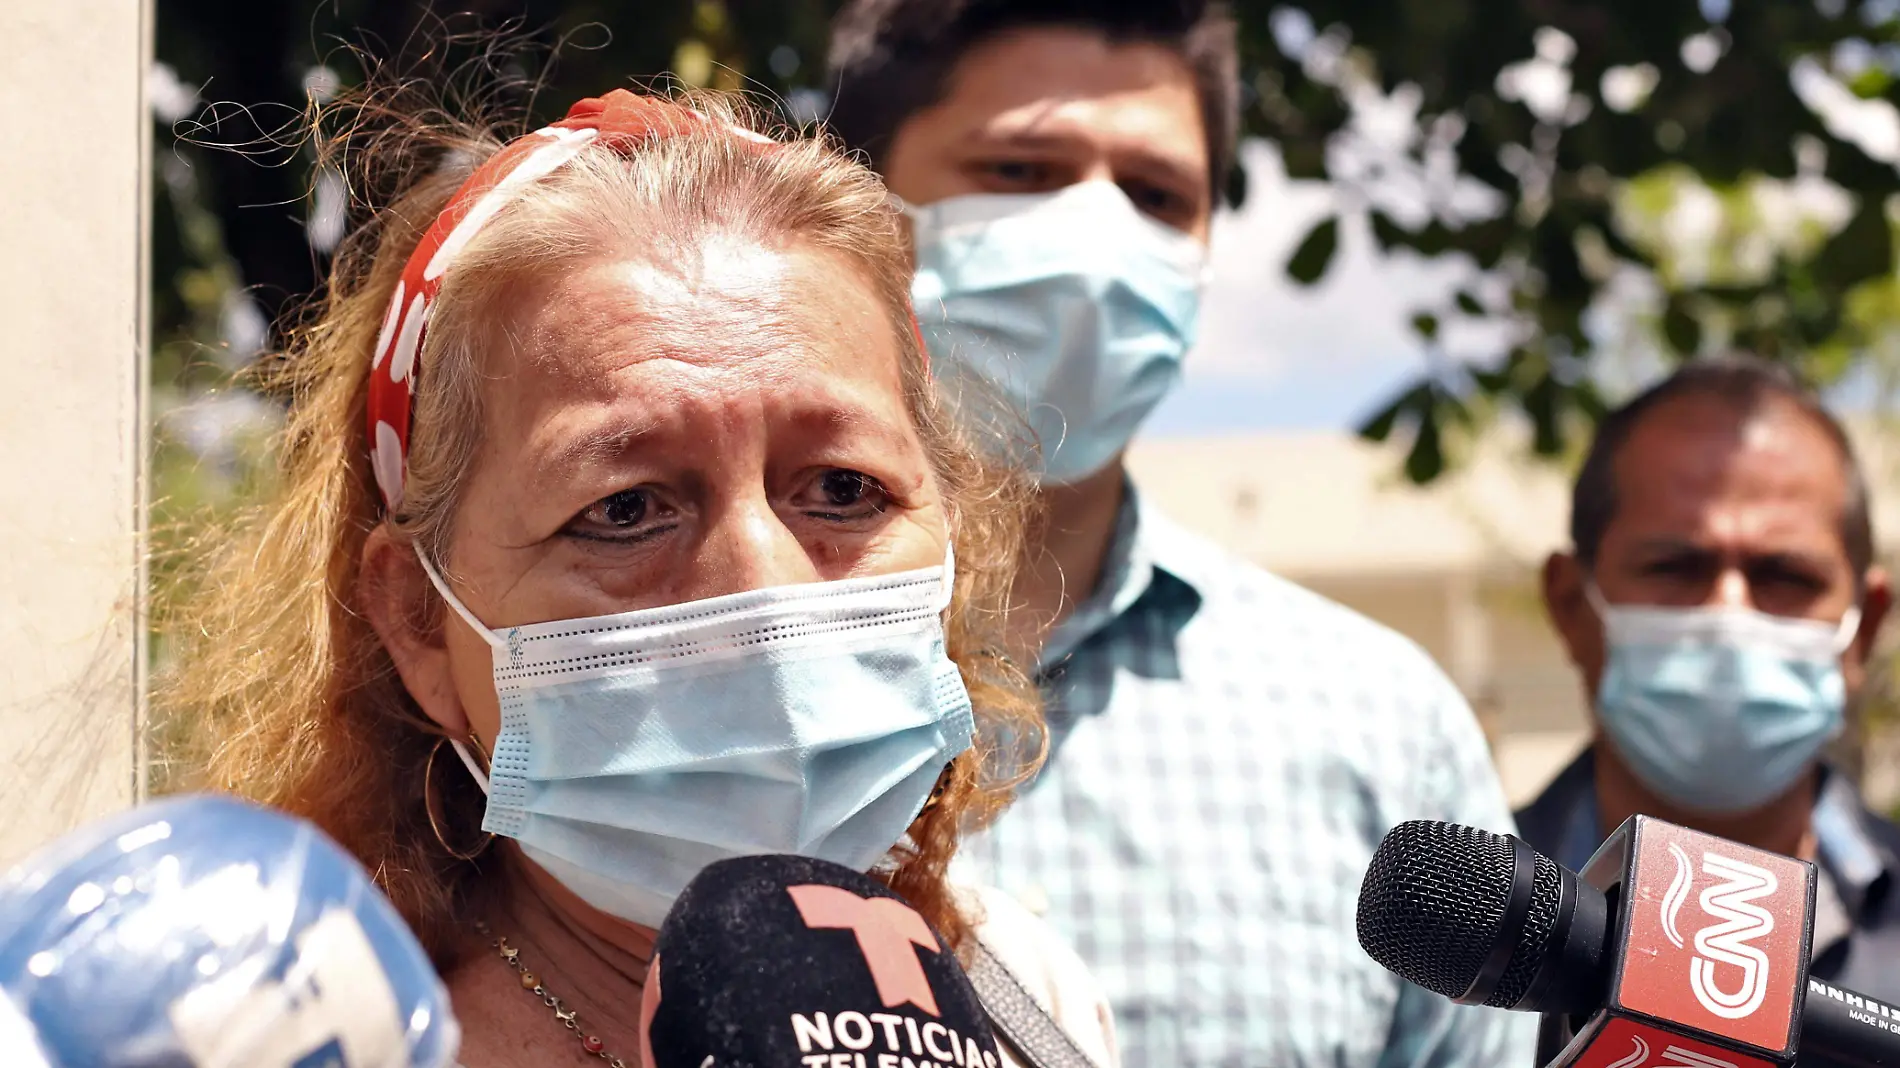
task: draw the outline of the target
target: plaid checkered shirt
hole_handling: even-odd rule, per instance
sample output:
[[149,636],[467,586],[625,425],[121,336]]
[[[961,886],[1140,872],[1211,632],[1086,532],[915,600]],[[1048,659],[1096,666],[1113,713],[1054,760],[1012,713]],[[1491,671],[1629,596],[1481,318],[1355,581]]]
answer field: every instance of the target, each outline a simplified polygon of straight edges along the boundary
[[1066,936],[1102,982],[1115,1013],[1124,1064],[1134,1068],[1219,1065],[1246,1068],[1529,1067],[1534,1049],[1536,1016],[1458,1006],[1397,979],[1363,954],[1355,937],[1356,895],[1373,850],[1386,830],[1406,818],[1436,818],[1508,832],[1513,825],[1481,733],[1463,697],[1419,647],[1377,624],[1248,564],[1143,508],[1131,487],[1097,591],[1052,636],[1041,662],[1052,732],[1051,762],[997,826],[967,846],[962,871],[1012,894]]

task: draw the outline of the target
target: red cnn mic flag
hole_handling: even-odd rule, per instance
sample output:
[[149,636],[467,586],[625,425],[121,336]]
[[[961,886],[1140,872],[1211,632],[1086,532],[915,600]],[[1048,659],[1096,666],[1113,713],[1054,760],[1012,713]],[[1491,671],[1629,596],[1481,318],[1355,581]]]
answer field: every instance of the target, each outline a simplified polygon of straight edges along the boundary
[[1815,885],[1812,865],[1640,815],[1614,833],[1580,873],[1582,880],[1610,894],[1620,917],[1606,1004],[1570,1040],[1553,1064],[1583,1068],[1765,1068],[1794,1062],[1808,966]]

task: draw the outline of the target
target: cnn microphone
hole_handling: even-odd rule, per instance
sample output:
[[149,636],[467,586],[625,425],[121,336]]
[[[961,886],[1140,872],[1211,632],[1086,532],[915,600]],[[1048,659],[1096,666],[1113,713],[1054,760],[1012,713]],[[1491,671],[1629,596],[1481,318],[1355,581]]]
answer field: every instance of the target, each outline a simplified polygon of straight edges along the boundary
[[647,1068],[926,1068],[1000,1068],[997,1049],[982,1005],[958,961],[937,932],[895,893],[865,875],[816,858],[776,855],[730,859],[708,866],[688,885],[660,927],[642,1003],[642,1055]]
[[1359,943],[1373,959],[1403,978],[1459,1002],[1545,1013],[1539,1061],[1568,1068],[1764,1068],[1794,1064],[1868,1067],[1900,1065],[1900,1008],[1808,978],[1815,888],[1814,866],[1644,816],[1634,816],[1601,845],[1581,874],[1564,869],[1517,838],[1446,823],[1413,820],[1390,830],[1374,855],[1357,902]]
[[0,1063],[12,1068],[449,1068],[458,1052],[460,1035],[444,989],[422,947],[356,861],[309,823],[227,798],[195,795],[154,803],[87,825],[44,848],[0,877]]

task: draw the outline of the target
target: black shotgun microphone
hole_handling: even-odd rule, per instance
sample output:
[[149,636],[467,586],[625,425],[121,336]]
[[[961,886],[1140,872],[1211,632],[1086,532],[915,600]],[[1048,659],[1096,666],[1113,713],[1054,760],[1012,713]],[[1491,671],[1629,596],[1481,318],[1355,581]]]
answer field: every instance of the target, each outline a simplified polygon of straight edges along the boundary
[[1606,840],[1580,875],[1563,868],[1515,837],[1434,821],[1408,821],[1389,832],[1376,852],[1359,894],[1357,920],[1359,943],[1373,959],[1403,978],[1458,1002],[1546,1014],[1538,1061],[1565,1068],[1763,1068],[1794,1064],[1881,1068],[1900,1065],[1900,1008],[1808,978],[1814,898],[1813,865],[1637,815]]
[[661,926],[642,1004],[642,1051],[645,1068],[924,1068],[1002,1068],[986,1014],[960,964],[937,932],[894,892],[862,874],[816,858],[777,855],[736,858],[708,866],[686,887]]

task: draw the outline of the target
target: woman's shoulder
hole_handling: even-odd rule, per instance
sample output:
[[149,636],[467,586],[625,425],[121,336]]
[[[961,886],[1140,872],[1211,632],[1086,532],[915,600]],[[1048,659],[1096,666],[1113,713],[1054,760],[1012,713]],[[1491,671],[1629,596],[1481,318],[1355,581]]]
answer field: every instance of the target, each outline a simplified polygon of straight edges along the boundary
[[1047,1014],[1069,1035],[1081,1052],[1102,1068],[1118,1068],[1120,1062],[1110,1007],[1095,977],[1073,949],[1055,931],[1005,892],[991,886],[967,885],[957,887],[958,900],[973,923],[974,935],[994,960],[1009,972]]

